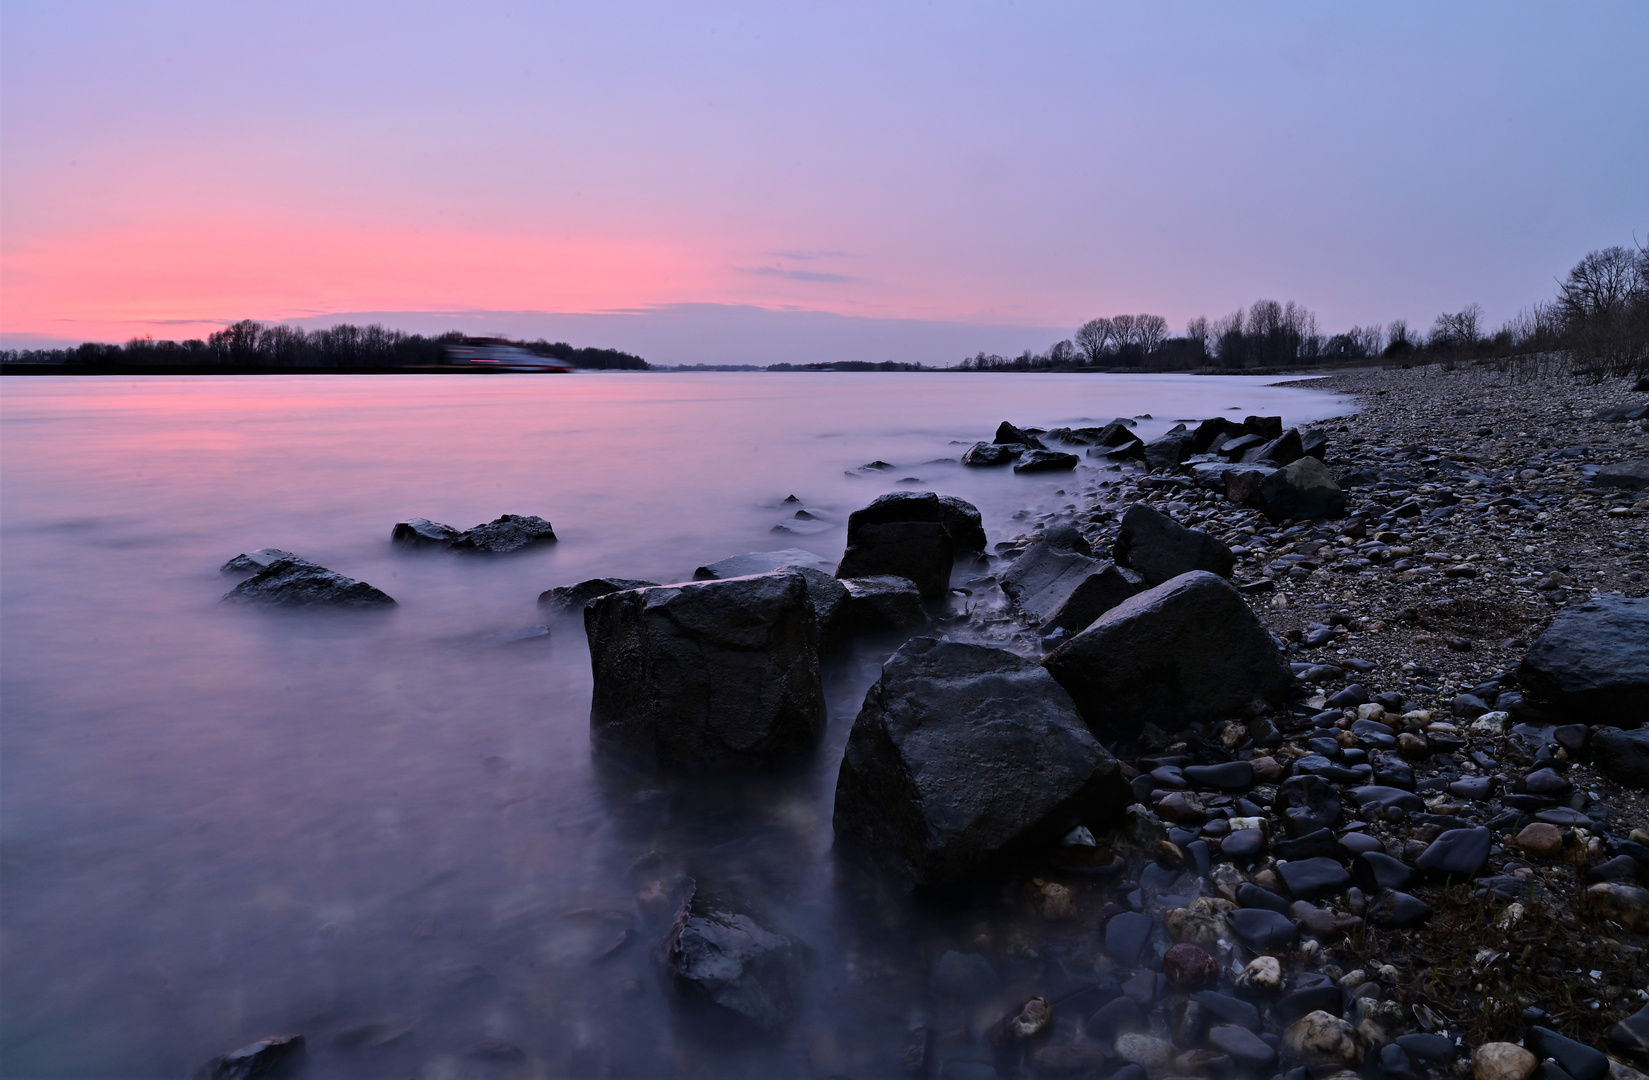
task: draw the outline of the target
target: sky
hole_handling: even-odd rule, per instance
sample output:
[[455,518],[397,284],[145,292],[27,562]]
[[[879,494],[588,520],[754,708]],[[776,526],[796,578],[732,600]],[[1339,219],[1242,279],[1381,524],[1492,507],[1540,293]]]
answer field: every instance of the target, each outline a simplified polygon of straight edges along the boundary
[[413,331],[445,326],[630,349],[666,363],[895,358],[950,363],[970,352],[1045,348],[1089,318],[1123,312],[1216,317],[1263,297],[1304,303],[1327,331],[1402,317],[1417,325],[1476,301],[1493,324],[1554,293],[1555,279],[1590,249],[1649,240],[1649,3],[1611,3],[853,3],[233,2],[0,0],[0,344],[201,336],[240,317],[315,325],[368,318]]

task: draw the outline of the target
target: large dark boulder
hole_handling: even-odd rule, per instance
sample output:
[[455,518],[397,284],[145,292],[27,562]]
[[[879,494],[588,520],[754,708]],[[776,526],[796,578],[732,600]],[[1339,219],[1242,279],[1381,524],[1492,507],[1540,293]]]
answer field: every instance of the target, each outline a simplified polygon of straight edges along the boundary
[[634,588],[655,587],[660,583],[637,579],[607,578],[595,578],[579,582],[573,585],[552,588],[541,593],[538,599],[539,606],[555,608],[571,612],[580,612],[590,600],[610,593]]
[[665,970],[669,982],[686,1003],[707,1007],[769,1036],[781,1034],[799,1010],[805,976],[815,961],[809,948],[786,935],[765,927],[738,904],[701,894],[692,878],[687,880],[685,898],[665,939]]
[[1050,633],[1057,629],[1072,634],[1080,632],[1106,612],[1147,587],[1142,575],[1107,560],[1086,576],[1060,603],[1047,613],[1039,627],[1041,633]]
[[693,580],[716,580],[789,570],[803,573],[820,633],[821,649],[839,645],[848,633],[847,605],[849,593],[833,578],[834,563],[809,551],[793,548],[764,552],[752,552],[727,558],[696,568]]
[[1031,450],[1024,454],[1014,466],[1014,473],[1028,473],[1072,470],[1077,466],[1080,460],[1076,455],[1064,452],[1043,450]]
[[673,769],[757,768],[800,758],[815,746],[824,727],[825,707],[819,669],[819,630],[806,579],[800,571],[784,570],[767,574],[615,592],[590,601],[583,611],[594,679],[591,714],[592,739],[600,746],[639,761]]
[[1143,503],[1135,503],[1124,514],[1113,549],[1113,555],[1117,562],[1140,573],[1149,588],[1182,574],[1201,570],[1229,577],[1234,566],[1234,556],[1228,546],[1206,532],[1184,526]]
[[1635,728],[1649,718],[1649,599],[1606,594],[1560,611],[1548,629],[1528,649],[1517,675],[1522,686],[1551,702],[1557,712],[1591,723]]
[[367,608],[392,606],[397,602],[377,588],[303,559],[293,557],[277,559],[242,582],[223,597],[224,602],[292,607],[334,607]]
[[949,579],[956,547],[946,517],[954,515],[933,492],[899,492],[884,495],[849,516],[846,551],[835,575],[840,578],[892,575],[908,578],[916,583],[925,599],[939,599],[949,594]]
[[956,496],[939,496],[940,518],[950,536],[956,553],[983,553],[987,545],[987,537],[983,527],[981,512],[972,504]]
[[1144,459],[1152,469],[1172,469],[1184,462],[1192,453],[1192,433],[1187,430],[1183,424],[1179,424],[1168,432],[1145,444],[1143,448]]
[[1041,623],[1070,596],[1079,585],[1102,566],[1101,561],[1091,557],[1089,546],[1076,529],[1066,526],[1052,529],[1030,545],[1000,576],[1000,586],[1015,607],[1033,623]]
[[908,642],[886,662],[851,730],[836,789],[834,827],[838,843],[868,854],[914,884],[937,887],[983,873],[1013,857],[1051,846],[1078,824],[1102,829],[1116,819],[1132,797],[1114,758],[1094,739],[1065,692],[1036,663],[1006,651],[973,644],[918,638]]
[[1246,431],[1258,435],[1267,440],[1275,439],[1281,436],[1283,432],[1282,420],[1280,416],[1266,417],[1252,415],[1245,418],[1242,426]]
[[1301,457],[1262,479],[1248,501],[1273,522],[1288,520],[1315,520],[1344,517],[1345,512],[1345,496],[1321,460],[1315,457]]
[[451,544],[453,549],[480,553],[501,554],[540,544],[557,542],[551,523],[544,519],[533,515],[505,514],[492,521],[472,528]]
[[1182,575],[1122,602],[1044,658],[1044,665],[1070,694],[1093,729],[1106,741],[1137,733],[1147,722],[1171,732],[1195,721],[1209,721],[1242,715],[1255,699],[1279,703],[1293,686],[1292,672],[1272,640],[1236,589],[1216,574],[1200,571]]

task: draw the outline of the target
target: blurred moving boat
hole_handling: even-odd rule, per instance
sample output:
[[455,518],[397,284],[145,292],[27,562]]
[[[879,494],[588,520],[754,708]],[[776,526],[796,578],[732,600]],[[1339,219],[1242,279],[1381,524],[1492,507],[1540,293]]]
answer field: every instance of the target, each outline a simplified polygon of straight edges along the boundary
[[462,342],[447,347],[446,362],[451,365],[491,371],[524,373],[564,373],[577,370],[574,366],[544,357],[505,339],[493,338],[465,338]]

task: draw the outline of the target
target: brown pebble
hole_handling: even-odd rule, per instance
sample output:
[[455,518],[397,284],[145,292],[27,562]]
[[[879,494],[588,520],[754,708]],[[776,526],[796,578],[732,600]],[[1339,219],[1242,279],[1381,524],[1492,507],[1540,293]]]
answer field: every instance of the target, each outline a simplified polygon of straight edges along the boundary
[[1431,752],[1429,742],[1423,737],[1419,735],[1405,732],[1397,736],[1397,748],[1404,757],[1413,760],[1419,760],[1430,756]]
[[1516,835],[1516,843],[1525,853],[1539,857],[1548,857],[1558,854],[1563,849],[1563,838],[1561,830],[1556,826],[1542,822],[1536,822],[1527,826]]
[[1283,776],[1283,768],[1272,756],[1262,756],[1250,759],[1250,764],[1254,770],[1254,778],[1256,783],[1268,784],[1280,781]]

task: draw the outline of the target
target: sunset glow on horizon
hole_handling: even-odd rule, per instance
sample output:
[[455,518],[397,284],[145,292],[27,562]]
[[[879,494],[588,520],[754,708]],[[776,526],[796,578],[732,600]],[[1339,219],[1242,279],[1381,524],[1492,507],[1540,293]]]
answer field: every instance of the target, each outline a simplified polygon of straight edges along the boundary
[[4,4],[0,328],[7,344],[201,336],[233,319],[309,320],[340,312],[604,312],[700,303],[984,325],[1067,327],[1106,311],[1160,311],[1174,327],[1269,296],[1303,302],[1333,327],[1402,317],[1426,324],[1437,311],[1479,301],[1495,321],[1550,293],[1551,280],[1583,253],[1649,226],[1648,159],[1636,95],[1649,13],[1634,5],[1566,12],[1538,6],[1229,9],[1207,3],[1131,9],[1069,5],[782,9],[736,5],[555,7],[401,5],[31,4]]

